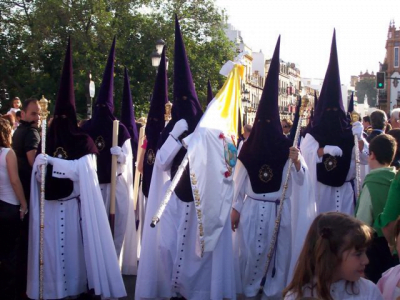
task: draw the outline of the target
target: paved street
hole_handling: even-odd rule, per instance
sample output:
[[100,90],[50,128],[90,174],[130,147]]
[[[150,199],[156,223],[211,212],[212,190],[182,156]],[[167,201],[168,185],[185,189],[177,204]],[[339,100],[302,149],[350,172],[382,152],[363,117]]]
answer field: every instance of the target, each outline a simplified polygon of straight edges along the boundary
[[135,290],[136,276],[126,276],[124,275],[123,277],[127,293],[127,297],[121,298],[119,299],[129,300],[133,300],[134,298]]

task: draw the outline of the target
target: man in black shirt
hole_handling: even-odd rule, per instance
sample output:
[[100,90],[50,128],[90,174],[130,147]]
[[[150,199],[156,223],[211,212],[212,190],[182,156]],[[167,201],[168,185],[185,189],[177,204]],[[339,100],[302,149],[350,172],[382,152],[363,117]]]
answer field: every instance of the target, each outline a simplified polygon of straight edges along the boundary
[[[24,101],[22,108],[20,124],[13,135],[12,142],[12,146],[17,156],[19,176],[29,208],[30,186],[32,167],[35,159],[38,146],[40,141],[40,137],[38,129],[40,120],[40,106],[38,100],[32,98]],[[18,291],[20,295],[20,298],[25,298],[26,288],[27,264],[28,242],[28,231],[29,219],[27,216],[23,221],[21,228],[21,232],[19,249],[18,268]]]
[[18,161],[19,174],[26,198],[29,202],[30,190],[30,183],[32,168],[36,155],[37,148],[40,141],[40,137],[38,129],[40,118],[40,106],[38,100],[32,98],[25,101],[22,108],[20,125],[13,134],[13,150],[15,151]]

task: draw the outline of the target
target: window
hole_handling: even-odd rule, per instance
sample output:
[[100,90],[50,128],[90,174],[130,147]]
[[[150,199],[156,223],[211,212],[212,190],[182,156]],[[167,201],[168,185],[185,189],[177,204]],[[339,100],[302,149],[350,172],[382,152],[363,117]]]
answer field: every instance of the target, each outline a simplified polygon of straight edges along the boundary
[[394,50],[394,67],[399,67],[399,47],[395,47]]

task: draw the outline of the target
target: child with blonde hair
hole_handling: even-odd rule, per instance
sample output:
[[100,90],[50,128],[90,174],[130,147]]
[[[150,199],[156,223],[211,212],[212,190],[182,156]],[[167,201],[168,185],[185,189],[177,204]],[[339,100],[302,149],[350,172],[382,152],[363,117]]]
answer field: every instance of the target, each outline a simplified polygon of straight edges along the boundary
[[371,228],[362,222],[348,215],[337,212],[327,212],[319,215],[312,224],[308,233],[294,273],[292,281],[284,291],[283,294],[285,300],[296,300],[305,297],[315,297],[319,299],[332,300],[346,300],[350,299],[377,300],[383,299],[379,289],[369,280],[362,278],[365,268],[369,261],[366,255],[366,249],[371,242],[373,236],[373,232]]

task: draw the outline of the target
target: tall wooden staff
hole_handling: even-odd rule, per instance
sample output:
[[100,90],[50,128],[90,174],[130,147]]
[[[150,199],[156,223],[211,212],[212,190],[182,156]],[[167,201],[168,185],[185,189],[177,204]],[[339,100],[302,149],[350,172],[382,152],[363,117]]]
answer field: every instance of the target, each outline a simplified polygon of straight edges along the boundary
[[[361,191],[361,175],[360,156],[358,144],[358,139],[357,135],[354,135],[354,140],[355,148],[354,146],[355,154],[356,176],[356,198],[358,199],[360,195]],[[355,122],[359,121],[360,115],[356,112],[354,111],[350,113],[351,119],[351,125]]]
[[139,131],[139,135],[137,153],[136,161],[135,176],[133,190],[134,209],[136,212],[138,196],[139,192],[140,176],[141,175],[138,168],[139,159],[143,154],[144,149],[141,147],[145,136],[145,132],[146,118],[143,117],[138,120],[138,123],[142,124],[141,125],[141,127]]
[[[115,200],[116,190],[117,168],[117,157],[116,155],[112,155],[111,176],[110,197],[110,205],[109,218],[110,226],[113,237],[114,237],[115,215]],[[118,146],[118,137],[119,121],[114,119],[113,124],[113,134],[112,147],[114,147]]]
[[[41,178],[40,201],[40,228],[39,263],[39,293],[40,299],[43,299],[43,289],[44,267],[44,214],[45,192],[45,183],[46,165],[41,165]],[[46,130],[48,111],[48,105],[49,101],[42,96],[39,102],[41,109],[41,143],[41,153],[45,155],[46,137]]]
[[[288,183],[290,175],[291,168],[294,162],[290,159],[289,164],[285,178],[279,206],[274,228],[273,234],[269,248],[267,256],[267,261],[265,267],[264,275],[261,282],[260,287],[260,291],[261,293],[266,282],[266,278],[272,257],[274,255],[277,239],[278,234],[280,226],[281,218],[283,210],[283,206],[286,193],[288,187]],[[299,138],[300,136],[300,132],[302,121],[306,118],[307,114],[307,108],[309,101],[308,97],[305,95],[302,99],[302,105],[300,109],[300,116],[298,124],[296,130],[295,137],[293,143],[293,147],[297,147]]]

